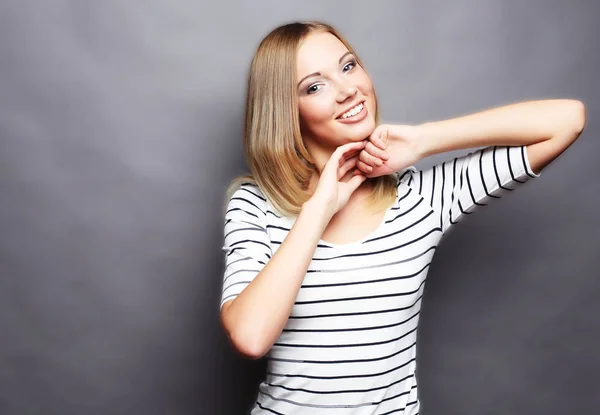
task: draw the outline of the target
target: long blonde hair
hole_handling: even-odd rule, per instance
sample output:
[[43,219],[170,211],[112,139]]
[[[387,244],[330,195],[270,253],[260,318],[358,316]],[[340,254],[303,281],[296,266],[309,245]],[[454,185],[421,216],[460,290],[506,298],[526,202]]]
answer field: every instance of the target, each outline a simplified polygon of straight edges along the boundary
[[[286,216],[296,215],[301,211],[302,204],[311,197],[307,190],[310,177],[318,171],[313,160],[304,144],[301,133],[296,84],[296,60],[299,44],[308,34],[314,31],[329,32],[338,38],[354,55],[361,66],[361,62],[351,46],[333,27],[321,22],[296,22],[277,27],[264,38],[255,53],[250,66],[247,88],[245,123],[245,157],[251,172],[233,179],[226,192],[227,202],[242,183],[247,182],[256,184],[278,212]],[[396,198],[396,178],[392,175],[371,178],[373,190],[369,198],[370,205],[376,210],[383,210],[390,206]]]

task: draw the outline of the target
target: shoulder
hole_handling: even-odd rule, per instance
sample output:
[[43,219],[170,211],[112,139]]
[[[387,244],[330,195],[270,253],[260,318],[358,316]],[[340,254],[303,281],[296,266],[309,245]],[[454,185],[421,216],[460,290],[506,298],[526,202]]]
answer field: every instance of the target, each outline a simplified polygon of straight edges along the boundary
[[244,198],[249,199],[254,201],[258,204],[266,204],[267,200],[260,188],[256,183],[250,182],[241,182],[237,188],[233,193],[230,199],[230,201],[236,198]]
[[230,197],[227,203],[226,218],[245,216],[250,216],[256,219],[260,219],[264,218],[268,209],[267,199],[256,183],[248,182],[241,182],[232,192]]

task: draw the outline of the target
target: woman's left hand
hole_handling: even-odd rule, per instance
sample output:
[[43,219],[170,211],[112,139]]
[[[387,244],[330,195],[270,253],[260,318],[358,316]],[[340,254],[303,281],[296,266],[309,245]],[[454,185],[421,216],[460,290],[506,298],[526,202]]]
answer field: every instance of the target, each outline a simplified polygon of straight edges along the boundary
[[366,147],[360,152],[355,174],[364,174],[366,177],[371,178],[394,173],[413,164],[422,158],[419,148],[420,141],[418,134],[418,127],[409,125],[379,125],[367,139]]

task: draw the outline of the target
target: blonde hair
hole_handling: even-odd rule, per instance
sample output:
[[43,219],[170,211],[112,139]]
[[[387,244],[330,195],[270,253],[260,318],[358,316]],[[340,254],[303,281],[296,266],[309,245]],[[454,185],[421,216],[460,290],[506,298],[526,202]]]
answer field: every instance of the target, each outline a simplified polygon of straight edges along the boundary
[[[241,184],[248,182],[256,184],[264,195],[278,212],[286,216],[298,215],[302,206],[311,196],[307,190],[310,178],[318,171],[302,139],[298,106],[298,94],[296,86],[296,57],[300,42],[312,31],[322,31],[331,33],[339,39],[357,59],[358,64],[363,65],[352,47],[348,43],[334,28],[324,23],[316,22],[295,22],[277,27],[264,38],[255,53],[250,66],[247,88],[245,123],[245,156],[251,173],[236,177],[227,188],[226,199],[228,201]],[[370,206],[378,211],[383,210],[390,206],[396,198],[396,179],[392,174],[369,179],[373,185],[373,190],[369,198]]]

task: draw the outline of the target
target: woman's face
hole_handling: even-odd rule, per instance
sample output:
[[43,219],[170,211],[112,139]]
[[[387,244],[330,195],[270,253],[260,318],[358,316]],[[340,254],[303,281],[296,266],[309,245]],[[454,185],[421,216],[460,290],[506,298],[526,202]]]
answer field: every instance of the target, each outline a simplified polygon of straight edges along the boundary
[[365,140],[374,131],[376,104],[373,86],[367,73],[357,62],[355,57],[337,37],[327,32],[316,31],[309,34],[300,44],[297,60],[298,94],[301,129],[305,144],[313,156],[317,156],[316,151],[330,153],[342,144]]

